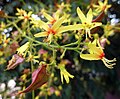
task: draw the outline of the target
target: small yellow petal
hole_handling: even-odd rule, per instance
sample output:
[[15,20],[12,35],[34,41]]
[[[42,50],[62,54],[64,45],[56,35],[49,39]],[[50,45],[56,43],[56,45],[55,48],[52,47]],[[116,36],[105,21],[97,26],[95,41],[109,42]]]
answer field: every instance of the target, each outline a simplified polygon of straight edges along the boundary
[[66,18],[66,15],[65,15],[62,17],[53,24],[52,28],[55,32],[59,27],[62,23],[63,23]]
[[49,34],[47,40],[50,44],[51,43],[53,39],[53,34]]
[[99,1],[98,0],[98,4],[102,7],[103,6],[103,2]]
[[79,30],[83,28],[82,24],[74,24],[76,25],[71,25],[60,27],[57,31],[57,33],[60,33],[65,32],[71,30]]
[[63,75],[62,71],[60,73],[61,77],[61,81],[63,84]]
[[54,18],[58,20],[60,15],[60,10],[57,10],[55,14],[54,13]]
[[19,48],[17,49],[18,53],[23,54],[23,53],[29,46],[29,42],[26,43]]
[[86,22],[86,17],[85,16],[79,7],[77,7],[77,13],[82,23]]
[[93,4],[93,7],[98,8],[100,6],[98,5]]
[[28,14],[28,16],[31,16],[32,12],[31,10]]
[[69,73],[68,74],[68,75],[70,78],[74,78],[74,76]]
[[69,79],[68,75],[63,74],[65,75],[64,76],[66,83],[69,83]]
[[21,9],[17,8],[17,11],[20,12],[20,10]]
[[108,1],[109,0],[104,0],[104,5],[107,5]]
[[48,21],[52,21],[53,19],[53,17],[52,17],[48,14],[44,12],[43,13],[43,14]]
[[80,54],[80,56],[82,59],[89,60],[100,60],[100,57],[96,54]]
[[96,27],[101,26],[103,24],[100,22],[95,22],[90,25],[92,25],[90,29],[92,29]]
[[[104,53],[102,48],[98,40],[95,39],[93,42],[88,45],[89,51],[91,54],[96,54],[100,55]],[[98,48],[97,46],[98,44]]]
[[87,22],[90,23],[92,22],[93,16],[92,9],[90,9],[87,14]]
[[99,55],[101,55],[103,53],[103,49],[102,51],[100,47],[95,47],[97,46],[93,44],[89,44],[88,46],[89,48],[89,52]]
[[40,27],[41,27],[45,30],[47,31],[49,27],[47,24],[48,23],[46,23],[41,20],[39,20]]
[[34,35],[36,37],[43,37],[47,36],[47,32],[41,32]]

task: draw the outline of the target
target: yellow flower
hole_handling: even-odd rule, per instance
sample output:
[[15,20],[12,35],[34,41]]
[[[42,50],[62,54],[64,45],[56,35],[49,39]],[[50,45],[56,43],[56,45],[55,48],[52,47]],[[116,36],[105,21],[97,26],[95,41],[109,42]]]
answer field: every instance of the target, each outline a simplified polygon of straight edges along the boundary
[[81,29],[83,29],[84,30],[86,34],[86,39],[87,37],[87,33],[90,38],[91,38],[90,30],[98,26],[102,25],[102,23],[100,22],[92,22],[93,16],[93,14],[91,8],[88,12],[86,18],[85,16],[82,11],[81,11],[79,7],[77,9],[77,13],[82,23]]
[[[43,9],[42,13],[47,20],[48,20],[48,24],[53,24],[60,18],[60,14],[61,14],[60,10],[58,10],[54,13],[53,14],[51,17],[49,14],[47,14]],[[65,12],[63,16],[66,16],[66,19],[62,22],[64,23],[65,22],[69,22],[69,20],[67,19],[69,16],[69,14],[66,15]]]
[[17,11],[16,15],[21,16],[25,14],[27,12],[25,10],[17,8],[18,13]]
[[114,26],[113,26],[109,24],[105,24],[107,25],[104,25],[104,34],[106,37],[110,36],[114,34]]
[[60,96],[60,94],[61,94],[59,90],[55,90],[55,94],[56,96]]
[[[41,20],[38,21],[39,23],[36,22],[37,26],[39,25],[40,28],[44,29],[44,31],[36,34],[33,36],[38,37],[48,37],[47,40],[48,41],[50,41],[51,42],[53,38],[53,37],[57,37],[58,36],[59,37],[63,31],[64,32],[71,30],[76,30],[80,29],[81,25],[82,24],[71,25],[65,26],[61,26],[64,21],[64,19],[65,21],[67,16],[65,15],[63,16],[57,20],[56,19],[56,23],[55,21],[54,23],[50,25],[46,23]],[[36,23],[34,22],[33,22],[34,24]]]
[[23,51],[24,52],[28,49],[29,45],[29,42],[27,42],[19,48],[17,49],[18,53],[19,54],[23,55]]
[[59,64],[58,67],[60,70],[61,80],[63,84],[63,76],[68,84],[69,82],[69,78],[71,78],[75,77],[68,72],[67,71],[65,68],[65,64]]
[[42,13],[49,22],[48,24],[53,24],[57,21],[55,20],[58,20],[60,16],[60,11],[59,10],[57,11],[52,15],[54,16],[51,16],[44,11],[42,11]]
[[6,26],[4,22],[1,22],[0,25],[0,31],[3,31],[5,27]]
[[[115,64],[116,66],[116,63],[112,63],[116,61],[116,58],[112,59],[114,60],[109,60],[105,58],[105,53],[104,53],[102,48],[98,40],[94,40],[93,42],[88,44],[88,50],[90,54],[80,54],[80,57],[86,60],[102,60],[106,67],[110,68],[111,70]],[[98,46],[97,47],[97,45],[98,45]]]
[[72,6],[68,3],[66,4],[65,5],[63,1],[60,5],[58,4],[57,3],[58,10],[62,11],[63,9],[70,12],[71,10],[70,6],[71,7]]
[[109,0],[104,0],[104,2],[103,2],[99,0],[98,3],[100,5],[93,5],[94,8],[96,8],[95,11],[96,13],[100,13],[102,11],[107,12],[107,11],[111,6],[112,5],[107,5],[108,1]]
[[24,81],[26,80],[27,76],[27,74],[23,74],[20,78]]
[[26,22],[31,19],[31,17],[32,11],[28,12],[27,14],[27,12],[23,12],[23,14],[17,18],[22,19],[25,21],[23,22]]
[[10,41],[10,38],[7,38],[5,34],[3,36],[3,47],[6,47]]
[[5,63],[6,61],[7,60],[1,57],[0,60],[0,65]]
[[32,54],[29,50],[28,52],[28,57],[26,61],[29,61],[27,62],[33,61],[35,63],[39,63],[39,61],[35,59],[39,58],[39,56],[36,56],[32,55]]

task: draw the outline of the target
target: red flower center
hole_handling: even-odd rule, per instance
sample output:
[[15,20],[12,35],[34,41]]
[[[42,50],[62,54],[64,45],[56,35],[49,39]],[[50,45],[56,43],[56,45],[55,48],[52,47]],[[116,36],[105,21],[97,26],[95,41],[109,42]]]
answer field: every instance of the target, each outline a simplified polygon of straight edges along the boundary
[[56,34],[56,30],[55,32],[54,30],[50,28],[47,33],[48,33],[48,36],[51,32],[53,35]]
[[28,20],[29,18],[29,16],[23,16],[25,17],[23,18]]
[[103,12],[106,8],[106,5],[104,5],[102,9]]
[[105,58],[105,54],[103,53],[101,53],[99,57],[100,57],[101,60],[104,56]]

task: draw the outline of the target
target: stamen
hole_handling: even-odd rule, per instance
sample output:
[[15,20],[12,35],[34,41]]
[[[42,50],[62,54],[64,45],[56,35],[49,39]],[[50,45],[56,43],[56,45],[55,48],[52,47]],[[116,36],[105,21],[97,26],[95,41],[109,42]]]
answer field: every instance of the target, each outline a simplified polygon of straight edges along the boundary
[[106,67],[110,69],[114,68],[113,67],[112,63],[111,65],[106,63],[106,61],[104,60],[102,60]]
[[102,60],[106,67],[110,69],[112,69],[115,64],[116,66],[116,63],[112,63],[110,62],[115,62],[116,60],[116,58],[112,59],[114,60],[109,60],[104,57]]
[[88,30],[88,36],[91,38],[90,30]]
[[112,59],[114,60],[109,60],[105,58],[106,62],[115,62],[116,60],[116,58]]
[[106,5],[104,5],[102,9],[103,12],[106,8]]

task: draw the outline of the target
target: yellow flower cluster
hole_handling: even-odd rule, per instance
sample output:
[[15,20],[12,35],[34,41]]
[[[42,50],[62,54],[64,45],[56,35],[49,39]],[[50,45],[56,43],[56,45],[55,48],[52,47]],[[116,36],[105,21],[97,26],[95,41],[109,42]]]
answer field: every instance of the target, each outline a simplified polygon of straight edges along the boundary
[[[56,38],[61,37],[64,32],[77,30],[78,32],[81,31],[82,31],[84,35],[85,33],[86,39],[88,38],[92,39],[92,35],[91,31],[95,28],[101,26],[102,26],[102,24],[101,22],[93,21],[93,15],[94,15],[92,10],[91,7],[85,16],[84,14],[78,6],[77,9],[77,13],[80,20],[80,22],[76,24],[70,25],[72,24],[66,25],[69,19],[69,15],[65,14],[65,12],[62,16],[61,13],[60,7],[54,14],[50,15],[44,10],[41,11],[42,15],[48,20],[44,21],[43,22],[42,18],[38,20],[35,19],[31,17],[32,12],[31,11],[27,13],[27,12],[21,9],[17,9],[18,13],[15,14],[19,16],[18,18],[22,19],[26,22],[29,20],[33,27],[41,28],[39,29],[42,30],[38,33],[34,34],[34,37],[37,38],[44,38],[48,39],[46,40],[49,44],[55,40]],[[101,46],[99,42],[99,40],[94,38],[94,41],[89,43],[87,46],[87,47],[89,54],[85,54],[81,53],[80,56],[82,59],[89,60],[102,60],[106,67],[112,69],[115,64],[114,62],[116,61],[115,57],[113,60],[109,60],[105,58],[105,54],[102,47]],[[68,84],[69,82],[69,78],[73,78],[74,76],[69,73],[65,68],[65,64],[64,63],[60,63],[59,65],[58,63],[58,69],[60,70],[61,80],[63,84],[63,78],[65,78],[65,80]],[[97,12],[105,11],[106,12],[111,5],[107,5],[108,0],[106,0],[103,2],[99,1],[98,4],[100,5],[93,5],[93,7],[95,7]],[[30,46],[29,42],[27,42],[17,50],[18,52],[18,54],[22,54],[23,55],[24,53]],[[26,60],[29,61],[33,61],[38,63],[40,62],[34,59],[40,57],[32,55],[32,53],[28,51],[28,56],[30,57]],[[64,4],[60,5],[58,6],[64,6]]]

